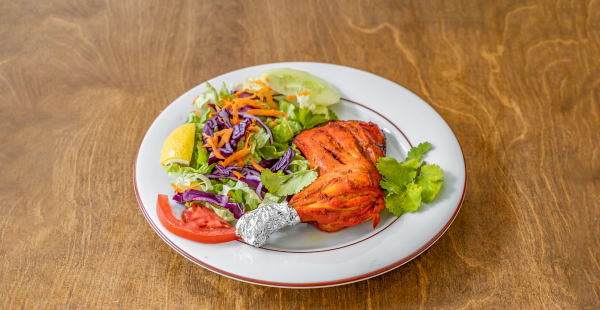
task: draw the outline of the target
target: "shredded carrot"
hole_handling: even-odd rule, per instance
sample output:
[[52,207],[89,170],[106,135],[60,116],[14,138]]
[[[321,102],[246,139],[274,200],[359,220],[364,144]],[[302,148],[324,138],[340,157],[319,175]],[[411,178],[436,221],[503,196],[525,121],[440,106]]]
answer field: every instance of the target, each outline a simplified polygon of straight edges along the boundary
[[240,179],[245,177],[240,173],[236,171],[232,171],[233,174],[239,179]]
[[209,115],[211,118],[215,116],[217,113],[215,112],[211,112]]
[[264,101],[264,88],[262,88],[257,94],[258,98],[262,101]]
[[232,107],[232,102],[226,102],[223,107],[223,109],[231,109]]
[[222,147],[227,143],[229,142],[231,135],[231,133],[230,133],[226,135],[221,137],[219,140],[218,147]]
[[179,188],[178,186],[173,183],[171,183],[171,185],[175,191],[175,192],[179,193],[183,193],[184,191]]
[[227,194],[228,197],[231,197],[231,191],[228,191]]
[[245,139],[244,148],[248,148],[250,140],[250,138],[252,134],[250,133],[246,135]]
[[259,80],[257,80],[255,81],[254,82],[254,83],[264,88],[269,88],[264,84],[265,83]]
[[259,91],[258,94],[261,101],[264,101],[264,97],[266,94],[266,101],[272,109],[275,109],[275,105],[273,101],[271,90],[271,88],[267,86],[266,85],[265,83],[259,80],[255,81],[254,82],[254,83],[262,87]]
[[250,109],[252,110],[248,110],[246,113],[257,116],[287,116],[285,112],[280,111],[276,110],[258,109]]
[[233,128],[228,128],[215,132],[214,134],[214,138],[220,137],[218,138],[220,138],[217,144],[218,147],[222,147],[225,143],[229,142],[231,136],[233,132]]
[[220,159],[225,159],[225,157],[219,152],[217,148],[218,144],[218,137],[211,137],[203,133],[203,135],[206,139],[207,140],[207,144],[203,145],[203,147],[211,147],[216,157]]
[[232,155],[225,159],[223,163],[223,167],[226,167],[233,162],[239,159],[243,159],[249,152],[250,154],[250,150],[249,148],[245,148],[241,150],[233,153]]
[[199,117],[201,116],[199,114],[200,110],[201,109],[196,109],[198,110],[194,110],[196,116]]
[[267,96],[266,101],[269,105],[271,109],[275,109],[275,104],[272,97],[271,91],[269,88],[267,91]]
[[272,121],[268,124],[273,127],[279,125],[274,121]]
[[[257,98],[256,92],[255,92],[252,90],[248,89],[244,89],[242,92],[242,93],[246,92],[244,93],[249,93],[250,95],[249,97],[239,98],[236,97],[236,99],[252,99]],[[241,96],[241,93],[240,94]]]
[[244,89],[239,91],[235,93],[234,92],[234,97],[236,98],[245,92],[246,92],[246,89]]
[[301,92],[296,95],[291,95],[287,96],[288,101],[289,100],[292,100],[297,98],[297,96],[303,96],[308,95],[311,93],[308,91],[303,91]]
[[[199,96],[197,97],[193,100],[193,104],[197,106],[199,105],[197,103],[198,99],[202,98]],[[211,101],[207,101],[205,102],[200,104],[199,107],[203,105],[201,104],[207,104]]]
[[259,171],[262,171],[263,167],[256,163],[252,157],[250,158],[251,164],[252,166]]
[[[219,137],[229,135],[233,132],[233,128],[227,128],[222,130],[214,132],[214,137]],[[211,137],[207,135],[206,135],[206,137]]]
[[260,85],[264,88],[262,89],[266,94],[266,101],[272,109],[275,109],[275,105],[272,97],[271,88],[270,88],[263,83],[262,82],[258,85]]
[[197,97],[193,100],[193,104],[196,105],[197,101],[200,97],[199,95],[198,97]]
[[239,112],[238,110],[240,106],[240,104],[239,102],[235,102],[232,107],[233,108],[233,112],[234,116],[232,120],[229,121],[234,125],[238,124],[240,121],[239,116]]
[[202,184],[199,183],[192,183],[191,185],[182,190],[184,191],[184,192],[188,190],[193,189],[199,186],[200,185]]
[[[235,113],[235,116],[238,116],[230,121],[232,125],[236,125],[240,123],[242,121],[239,118],[239,114],[237,113]],[[238,112],[237,109],[236,112]]]
[[212,144],[212,149],[216,157],[220,159],[225,159],[225,158],[218,150],[214,142]]
[[247,98],[238,98],[237,100],[236,98],[236,103],[243,104],[237,108],[244,106],[242,105],[249,105],[256,108],[264,108],[265,106],[265,104],[261,102]]

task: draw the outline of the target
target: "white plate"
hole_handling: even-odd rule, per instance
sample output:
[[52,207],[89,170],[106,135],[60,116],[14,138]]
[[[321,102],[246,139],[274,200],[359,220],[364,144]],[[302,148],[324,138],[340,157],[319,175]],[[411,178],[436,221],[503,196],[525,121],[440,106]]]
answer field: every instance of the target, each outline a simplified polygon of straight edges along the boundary
[[[185,122],[188,114],[193,108],[191,101],[204,90],[203,83],[178,98],[159,115],[146,133],[139,150],[134,168],[134,186],[140,208],[151,226],[164,241],[182,255],[206,269],[231,278],[256,284],[281,287],[322,287],[346,284],[374,277],[398,267],[415,258],[441,237],[457,215],[463,200],[466,183],[465,163],[458,141],[446,122],[424,101],[406,89],[390,81],[370,73],[347,67],[329,64],[296,62],[269,64],[240,69],[209,80],[215,87],[223,82],[234,85],[267,69],[286,67],[307,71],[326,80],[340,91],[345,100],[332,108],[342,120],[354,119],[375,122],[384,131],[387,141],[387,155],[403,160],[411,146],[426,141],[431,142],[435,148],[426,155],[425,160],[441,165],[445,173],[445,182],[440,196],[431,204],[425,205],[420,211],[396,217],[384,211],[380,225],[374,230],[369,222],[334,233],[321,232],[311,225],[301,224],[283,231],[272,237],[264,248],[255,248],[237,241],[220,244],[203,244],[181,238],[167,231],[158,221],[155,202],[159,193],[172,193],[169,181],[159,162],[161,148],[164,140],[171,131]],[[181,208],[173,204],[174,209]]]

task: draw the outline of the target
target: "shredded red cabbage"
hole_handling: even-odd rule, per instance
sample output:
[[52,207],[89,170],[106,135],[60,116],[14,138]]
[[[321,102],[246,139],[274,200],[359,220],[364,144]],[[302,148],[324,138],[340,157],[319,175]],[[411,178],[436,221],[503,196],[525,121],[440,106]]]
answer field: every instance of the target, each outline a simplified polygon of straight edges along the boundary
[[245,134],[247,129],[251,123],[251,119],[245,119],[233,126],[233,132],[230,139],[230,142],[234,148],[238,146],[237,145],[240,139],[244,137]]
[[294,152],[293,148],[289,148],[270,169],[271,169],[272,172],[276,172],[280,170],[285,170],[288,166],[295,155],[295,150]]
[[242,112],[240,112],[239,115],[245,118],[248,118],[253,119],[260,123],[261,125],[265,130],[269,136],[270,143],[272,144],[274,143],[273,136],[273,135],[270,129],[259,117],[249,114]]
[[[212,137],[213,136],[214,136],[215,129],[217,129],[217,122],[216,117],[214,117],[210,119],[205,123],[202,133]],[[206,145],[207,142],[206,139],[203,134],[203,141]]]
[[222,119],[224,121],[222,121],[218,119],[217,118],[218,124],[227,128],[231,128],[232,126],[230,122],[230,117],[229,112],[225,109],[221,109],[217,114],[215,117],[218,117]]
[[241,173],[241,174],[245,176],[252,175],[256,175],[260,176],[260,171],[255,168],[251,166],[246,166],[242,168]]
[[259,196],[261,200],[265,198],[264,197],[263,191],[265,191],[264,184],[261,182],[257,185],[256,192]]
[[183,194],[179,193],[172,198],[179,203],[194,202],[206,202],[214,204],[225,208],[232,212],[236,219],[240,218],[243,214],[245,210],[244,204],[240,203],[229,203],[229,197],[225,195],[219,195],[201,191],[191,189],[184,192]]
[[257,170],[252,167],[247,166],[241,169],[241,174],[245,177],[239,179],[233,175],[233,171],[240,168],[234,166],[225,168],[217,164],[214,171],[210,174],[204,175],[209,178],[216,179],[224,178],[233,180],[237,181],[241,181],[249,185],[251,188],[256,189],[259,185],[261,183],[260,178],[260,174]]
[[270,168],[279,160],[277,159],[262,159],[264,160],[260,161],[259,165],[264,168]]
[[[230,156],[235,150],[233,146],[232,146],[230,142],[226,142],[223,147],[218,148],[219,153],[225,157],[226,157]],[[218,159],[212,150],[211,150],[209,154],[208,161],[209,164],[211,164],[219,161],[219,157]]]

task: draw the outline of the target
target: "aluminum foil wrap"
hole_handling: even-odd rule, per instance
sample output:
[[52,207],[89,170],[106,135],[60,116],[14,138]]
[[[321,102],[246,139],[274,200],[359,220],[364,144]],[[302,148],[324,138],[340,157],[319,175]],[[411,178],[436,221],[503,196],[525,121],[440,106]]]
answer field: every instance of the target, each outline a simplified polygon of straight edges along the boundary
[[236,235],[252,246],[259,247],[265,244],[270,235],[284,227],[294,225],[300,223],[300,217],[294,208],[288,206],[286,201],[281,203],[269,204],[260,207],[243,215],[237,222],[236,227]]

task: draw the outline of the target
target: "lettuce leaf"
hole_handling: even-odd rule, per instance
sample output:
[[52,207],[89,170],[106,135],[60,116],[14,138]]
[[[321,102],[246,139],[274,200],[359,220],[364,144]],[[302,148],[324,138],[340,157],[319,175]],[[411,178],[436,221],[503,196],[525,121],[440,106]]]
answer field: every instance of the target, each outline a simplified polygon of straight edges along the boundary
[[257,208],[262,201],[254,189],[249,187],[247,184],[241,181],[229,180],[223,184],[214,188],[218,189],[217,194],[226,195],[230,193],[230,202],[244,203],[246,210],[252,210]]
[[[280,98],[279,104],[278,106],[279,110],[286,112],[292,126],[296,125],[298,129],[295,134],[296,134],[303,130],[309,129],[326,122],[330,120],[337,120],[338,118],[336,114],[332,110],[327,107],[321,106],[316,106],[312,109],[307,106],[300,106],[290,101]],[[293,123],[297,123],[297,125]]]
[[292,174],[286,175],[282,172],[274,173],[268,169],[263,169],[261,173],[261,181],[270,193],[279,197],[296,194],[309,185],[319,176],[315,169],[300,171]]
[[197,168],[180,166],[180,165],[175,163],[164,167],[165,171],[169,177],[173,180],[173,184],[180,188],[185,188],[189,186],[193,183],[200,183],[200,185],[197,189],[205,191],[209,191],[213,187],[212,183],[204,174],[210,173],[214,167],[214,164],[209,165],[205,163],[201,165]]
[[256,152],[261,158],[268,159],[275,159],[281,157],[287,150],[289,148],[287,143],[272,143],[274,144],[269,144],[264,146],[256,151]]
[[215,103],[219,101],[219,95],[215,89],[210,83],[206,82],[205,85],[205,91],[198,96],[194,101],[194,105],[195,104],[197,108],[201,108],[204,104],[205,107],[205,102],[210,101],[211,103]]
[[313,113],[309,108],[305,107],[299,110],[298,117],[298,121],[300,122],[304,129],[309,129],[326,122],[330,119],[327,115]]
[[263,200],[259,205],[259,207],[264,205],[276,203],[283,201],[283,197],[281,197],[274,195],[270,193],[266,193]]
[[210,203],[203,203],[213,209],[214,212],[220,217],[226,221],[231,222],[235,220],[235,218],[232,212],[222,207],[214,205]]
[[284,118],[279,118],[276,122],[280,123],[272,128],[275,143],[286,143],[290,141],[296,134],[300,132],[299,126],[295,126],[294,121],[289,121]]
[[226,82],[223,82],[220,90],[218,94],[221,100],[222,99],[230,99],[234,97],[229,91],[225,83]]

